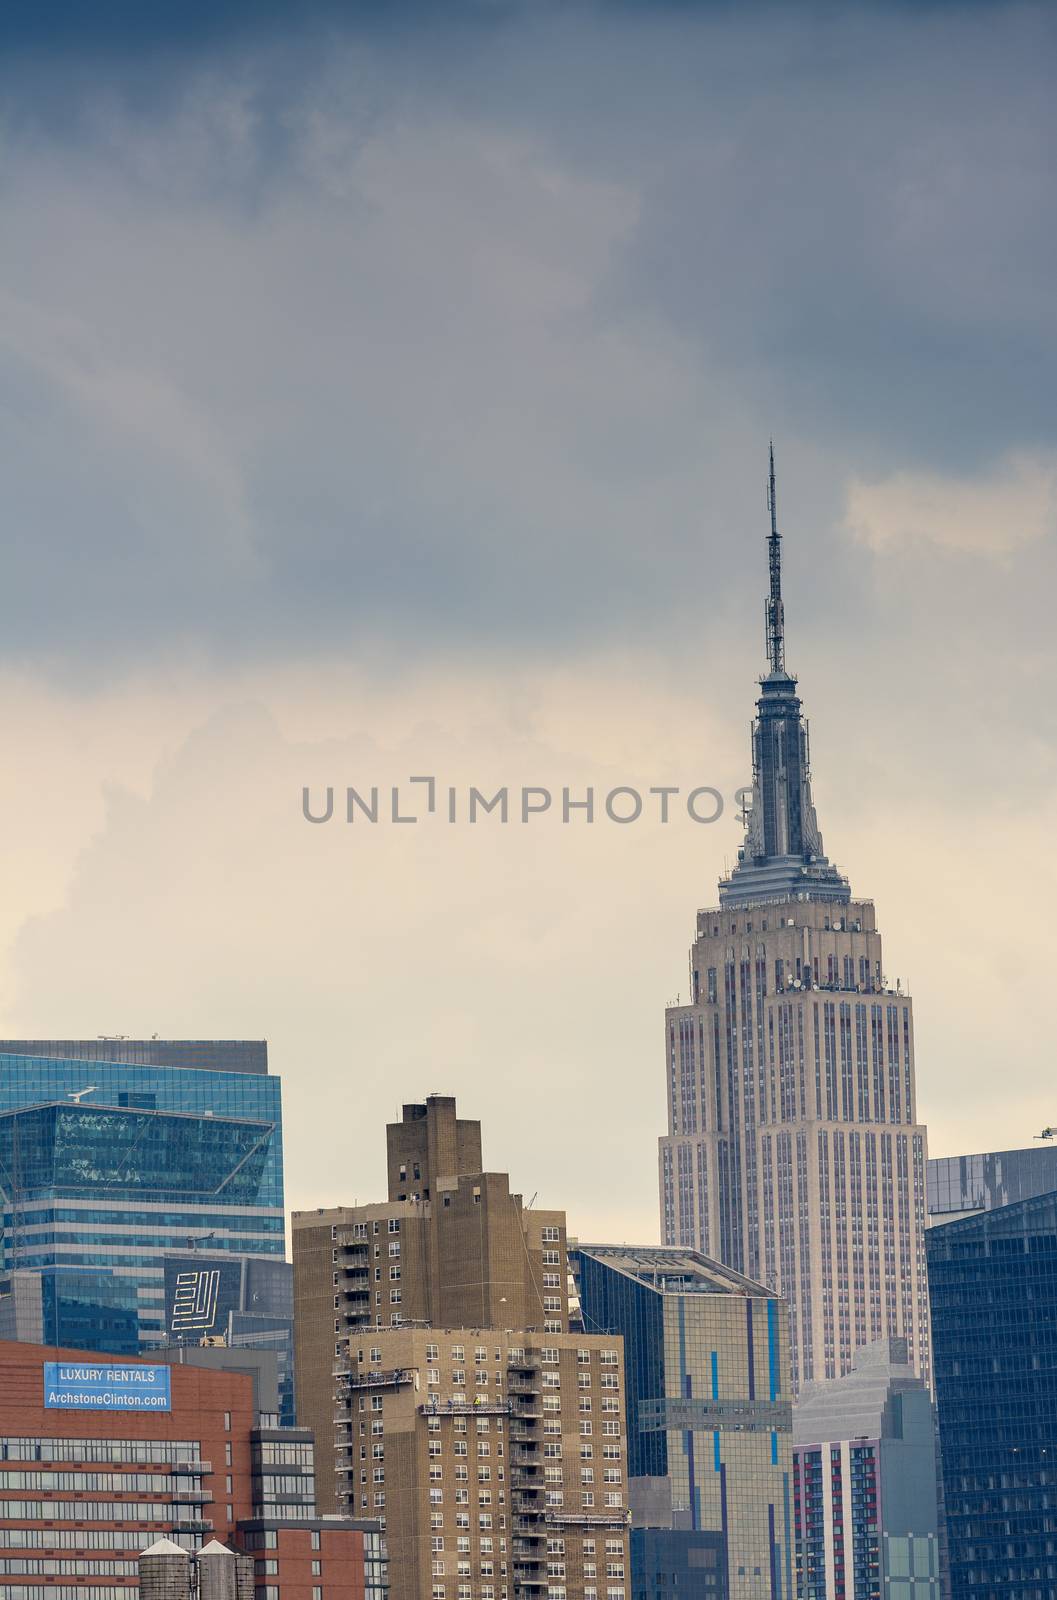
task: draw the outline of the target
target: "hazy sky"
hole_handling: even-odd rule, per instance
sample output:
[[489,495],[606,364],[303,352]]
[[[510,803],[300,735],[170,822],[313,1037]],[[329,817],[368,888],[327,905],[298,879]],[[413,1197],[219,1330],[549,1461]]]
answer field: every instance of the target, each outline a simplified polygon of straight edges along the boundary
[[1057,721],[1053,616],[1057,525],[1055,12],[1049,5],[304,5],[236,4],[15,4],[0,23],[0,463],[4,511],[0,700],[8,773],[0,805],[0,1022],[7,1035],[267,1036],[285,1086],[288,1198],[295,1208],[377,1196],[384,1189],[383,1124],[404,1100],[445,1089],[485,1122],[486,1159],[592,1236],[656,1238],[656,1136],[664,1130],[663,1004],[683,992],[692,922],[741,839],[731,808],[716,825],[561,821],[308,826],[301,818],[301,785],[379,787],[427,773],[457,787],[714,785],[728,796],[747,778],[754,679],[762,668],[766,440],[777,441],[789,646],[811,721],[816,800],[828,851],[877,904],[889,968],[916,996],[919,1098],[934,1154],[1021,1144],[1057,1113],[1052,1077]]

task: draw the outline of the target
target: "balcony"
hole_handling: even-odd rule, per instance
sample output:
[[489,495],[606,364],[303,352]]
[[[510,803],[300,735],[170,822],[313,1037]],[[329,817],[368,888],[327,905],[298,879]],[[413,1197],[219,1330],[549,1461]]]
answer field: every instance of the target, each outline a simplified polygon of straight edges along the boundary
[[417,1407],[419,1414],[427,1416],[467,1416],[471,1415],[500,1416],[510,1416],[510,1406],[508,1401],[499,1397],[487,1397],[472,1401],[459,1399],[439,1400],[428,1400]]
[[389,1371],[341,1372],[336,1374],[339,1392],[343,1389],[359,1390],[397,1387],[414,1383],[416,1378],[416,1371],[412,1369],[394,1369]]
[[547,1508],[543,1519],[548,1526],[559,1526],[573,1524],[594,1527],[630,1527],[630,1512],[626,1510],[594,1511],[595,1512],[566,1510],[559,1508]]

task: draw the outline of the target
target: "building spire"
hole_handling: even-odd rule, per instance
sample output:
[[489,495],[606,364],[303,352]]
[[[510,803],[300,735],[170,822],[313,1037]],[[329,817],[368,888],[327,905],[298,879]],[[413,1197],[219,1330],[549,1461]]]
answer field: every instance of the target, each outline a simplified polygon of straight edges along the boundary
[[795,678],[785,669],[784,612],[781,590],[781,541],[777,526],[774,450],[770,443],[768,497],[770,520],[768,543],[770,585],[765,609],[769,670],[763,678],[752,731],[753,799],[746,820],[746,837],[731,875],[720,882],[720,905],[750,904],[757,901],[800,898],[847,902],[850,894],[848,882],[826,858],[811,795],[808,738]]
[[784,609],[781,593],[781,540],[777,528],[774,450],[772,439],[770,446],[768,501],[770,516],[770,533],[768,541],[770,590],[766,608],[767,647],[771,673],[776,676],[785,672],[784,649]]

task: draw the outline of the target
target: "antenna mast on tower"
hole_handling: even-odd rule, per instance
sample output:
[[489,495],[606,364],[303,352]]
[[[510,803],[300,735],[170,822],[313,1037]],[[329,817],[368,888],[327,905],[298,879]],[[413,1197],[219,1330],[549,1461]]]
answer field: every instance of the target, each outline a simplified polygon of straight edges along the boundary
[[770,513],[769,558],[770,592],[766,607],[767,646],[771,674],[784,674],[784,610],[781,593],[781,540],[777,530],[774,452],[772,440],[770,448],[768,503]]

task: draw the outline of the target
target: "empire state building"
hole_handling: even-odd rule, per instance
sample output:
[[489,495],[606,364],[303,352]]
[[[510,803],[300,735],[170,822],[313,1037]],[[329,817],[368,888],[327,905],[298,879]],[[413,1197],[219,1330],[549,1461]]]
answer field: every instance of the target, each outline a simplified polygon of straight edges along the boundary
[[770,464],[769,596],[765,607],[769,670],[762,679],[752,732],[753,790],[744,843],[733,871],[718,884],[718,906],[698,911],[690,956],[691,1002],[665,1012],[669,1133],[659,1141],[663,1242],[694,1248],[773,1288],[788,1300],[794,1390],[806,1381],[845,1375],[857,1347],[886,1336],[906,1337],[918,1373],[929,1378],[929,1329],[924,1251],[926,1130],[917,1122],[912,1004],[908,994],[888,981],[873,902],[853,897],[848,881],[826,857],[811,797],[808,738],[795,678],[786,670],[773,449]]

